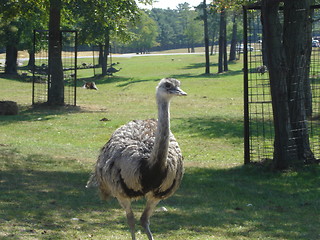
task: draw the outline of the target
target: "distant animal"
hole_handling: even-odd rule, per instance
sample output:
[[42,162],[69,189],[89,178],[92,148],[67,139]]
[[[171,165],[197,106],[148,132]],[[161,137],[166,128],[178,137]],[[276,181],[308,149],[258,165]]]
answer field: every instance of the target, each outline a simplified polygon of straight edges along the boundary
[[95,82],[85,82],[82,88],[89,89],[99,90],[98,89],[96,85]]
[[258,73],[260,73],[262,75],[266,72],[268,71],[267,66],[263,65],[260,66],[256,68],[258,69],[256,69]]
[[41,66],[43,69],[47,69],[48,68],[48,64],[47,66],[44,62]]
[[95,186],[99,187],[102,198],[106,199],[111,196],[117,198],[121,206],[125,209],[128,223],[131,233],[132,240],[135,240],[135,221],[133,212],[131,208],[131,202],[141,197],[145,197],[147,201],[145,209],[140,219],[141,224],[145,230],[149,240],[154,240],[149,227],[149,220],[156,206],[160,201],[173,195],[178,188],[181,182],[184,173],[182,153],[176,140],[170,130],[170,115],[169,110],[170,100],[175,96],[183,96],[187,95],[184,91],[180,89],[180,82],[173,78],[166,78],[161,80],[156,89],[156,97],[158,108],[158,121],[153,119],[145,120],[134,120],[116,130],[102,149],[100,154],[96,163],[95,169],[88,182],[86,187]]
[[118,72],[123,68],[118,69],[114,68],[115,67],[111,67],[107,69],[107,74],[110,75],[114,75],[112,74]]

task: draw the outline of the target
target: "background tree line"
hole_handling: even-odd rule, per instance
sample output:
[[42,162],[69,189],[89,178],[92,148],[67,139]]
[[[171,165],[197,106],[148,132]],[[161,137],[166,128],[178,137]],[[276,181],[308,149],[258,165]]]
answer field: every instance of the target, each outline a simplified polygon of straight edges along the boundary
[[[79,44],[85,46],[100,45],[101,59],[106,61],[110,43],[112,43],[113,51],[121,53],[128,52],[144,53],[153,50],[162,50],[180,48],[187,48],[189,52],[194,52],[195,47],[203,46],[204,38],[203,22],[201,4],[196,8],[191,7],[188,3],[179,4],[176,9],[161,9],[143,10],[139,9],[133,0],[120,1],[66,0],[43,0],[39,1],[31,0],[17,1],[9,0],[5,0],[0,6],[0,49],[6,50],[7,54],[7,64],[6,73],[16,73],[16,55],[18,50],[27,50],[30,55],[30,66],[32,65],[34,56],[33,49],[33,29],[48,29],[50,11],[49,5],[60,6],[61,16],[59,23],[60,28],[66,30],[78,30],[79,34]],[[210,3],[208,5],[208,34],[210,41],[211,49],[211,53],[215,52],[213,46],[218,40],[220,16],[219,11],[215,6]],[[226,18],[227,26],[228,41],[231,41],[232,20],[231,16]],[[237,31],[237,39],[241,39],[241,32]],[[53,25],[58,25],[56,20]]]

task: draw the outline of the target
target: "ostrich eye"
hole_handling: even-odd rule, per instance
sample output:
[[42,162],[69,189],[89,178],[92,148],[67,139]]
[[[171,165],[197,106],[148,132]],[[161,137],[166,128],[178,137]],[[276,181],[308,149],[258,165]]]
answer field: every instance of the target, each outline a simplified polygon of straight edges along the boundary
[[169,83],[165,83],[165,87],[166,89],[170,89],[171,88],[171,84]]

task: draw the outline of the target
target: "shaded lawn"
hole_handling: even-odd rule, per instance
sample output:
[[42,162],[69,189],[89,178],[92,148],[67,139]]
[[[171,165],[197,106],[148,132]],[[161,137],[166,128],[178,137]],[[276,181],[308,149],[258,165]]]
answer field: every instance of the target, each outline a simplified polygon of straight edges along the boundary
[[[214,239],[213,236],[224,239],[318,239],[320,233],[319,224],[319,213],[320,209],[319,192],[320,166],[310,166],[298,172],[272,173],[251,166],[226,169],[201,168],[187,165],[186,171],[181,188],[174,196],[162,202],[159,206],[164,206],[170,211],[166,212],[158,212],[151,218],[152,228],[156,239]],[[77,163],[76,159],[54,159],[44,155],[21,155],[18,150],[2,145],[0,149],[1,168],[0,223],[2,227],[0,231],[0,236],[10,239],[71,239],[75,237],[81,239],[99,239],[103,237],[109,239],[129,239],[129,233],[124,214],[115,200],[104,202],[100,201],[94,189],[84,189],[90,170]],[[133,206],[140,216],[143,206],[143,201],[137,201]],[[138,239],[147,239],[144,235]]]

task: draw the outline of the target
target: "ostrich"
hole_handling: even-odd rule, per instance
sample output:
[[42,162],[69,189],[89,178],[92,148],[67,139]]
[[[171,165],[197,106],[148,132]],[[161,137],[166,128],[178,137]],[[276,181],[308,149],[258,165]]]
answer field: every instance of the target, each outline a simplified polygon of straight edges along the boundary
[[170,118],[169,109],[170,101],[173,96],[183,96],[188,95],[180,89],[180,82],[173,78],[166,78],[161,80],[156,89],[156,97],[158,108],[158,121],[153,119],[145,120],[134,120],[116,130],[104,147],[103,147],[96,163],[95,169],[88,182],[86,187],[95,186],[99,186],[102,199],[106,199],[110,196],[117,198],[121,206],[125,209],[128,223],[131,233],[132,240],[135,240],[135,222],[134,215],[131,208],[131,201],[143,197],[147,199],[145,209],[140,219],[141,224],[145,230],[149,240],[154,240],[149,227],[149,220],[157,204],[163,199],[170,197],[179,187],[184,172],[181,151],[177,142],[170,130]]
[[117,69],[113,67],[111,67],[107,69],[107,74],[112,75],[114,73],[118,72],[123,68]]

